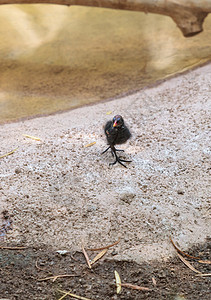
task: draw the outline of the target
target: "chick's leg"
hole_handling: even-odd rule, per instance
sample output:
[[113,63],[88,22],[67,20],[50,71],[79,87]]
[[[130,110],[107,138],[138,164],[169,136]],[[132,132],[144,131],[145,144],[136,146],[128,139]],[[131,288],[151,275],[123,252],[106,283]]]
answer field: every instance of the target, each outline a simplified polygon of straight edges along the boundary
[[130,162],[132,161],[122,159],[117,156],[116,151],[117,151],[115,147],[113,146],[111,146],[111,149],[113,153],[115,156],[116,160],[112,163],[109,164],[111,165],[115,165],[117,162],[120,163],[123,167],[128,168],[121,162]]

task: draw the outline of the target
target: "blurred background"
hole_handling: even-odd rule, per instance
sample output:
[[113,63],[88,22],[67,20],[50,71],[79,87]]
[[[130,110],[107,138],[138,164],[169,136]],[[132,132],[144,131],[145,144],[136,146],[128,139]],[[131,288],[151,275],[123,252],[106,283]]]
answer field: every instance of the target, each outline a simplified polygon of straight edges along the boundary
[[120,96],[128,93],[132,93],[159,80],[187,70],[211,60],[211,15],[205,19],[203,32],[196,36],[188,38],[184,37],[171,18],[164,16],[119,10],[73,6],[69,7],[54,5],[0,5],[0,123],[9,122],[23,118],[49,114],[70,109],[87,104]]

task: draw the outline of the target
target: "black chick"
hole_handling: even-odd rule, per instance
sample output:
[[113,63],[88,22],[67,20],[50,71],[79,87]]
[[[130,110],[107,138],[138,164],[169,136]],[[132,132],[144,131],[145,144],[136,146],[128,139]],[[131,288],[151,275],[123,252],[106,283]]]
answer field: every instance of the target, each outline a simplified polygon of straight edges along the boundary
[[107,122],[104,128],[105,133],[109,146],[106,150],[101,153],[103,154],[109,149],[111,149],[113,156],[115,156],[116,160],[112,163],[110,163],[110,165],[114,165],[118,162],[119,163],[126,168],[126,166],[121,162],[132,162],[125,160],[121,159],[117,156],[116,151],[125,151],[114,148],[116,144],[122,144],[126,142],[131,136],[131,134],[129,130],[124,123],[123,117],[119,115],[115,115],[117,116],[114,116],[113,120]]

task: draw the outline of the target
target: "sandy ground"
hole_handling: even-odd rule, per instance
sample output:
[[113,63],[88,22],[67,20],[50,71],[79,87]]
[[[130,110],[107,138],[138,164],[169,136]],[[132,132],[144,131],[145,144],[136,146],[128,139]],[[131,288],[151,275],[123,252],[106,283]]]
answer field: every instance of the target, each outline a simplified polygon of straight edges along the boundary
[[[108,102],[80,108],[60,114],[0,126],[1,148],[1,155],[19,147],[12,155],[0,159],[0,214],[6,209],[13,220],[13,229],[8,231],[2,243],[9,245],[23,245],[41,247],[50,247],[56,250],[81,250],[81,239],[87,247],[98,247],[121,239],[112,258],[132,260],[139,263],[146,260],[167,258],[175,253],[169,242],[169,234],[184,250],[193,245],[204,242],[210,233],[210,197],[211,193],[210,182],[210,149],[211,63],[198,69],[169,80],[155,87],[143,90],[130,96]],[[103,129],[104,123],[116,114],[122,114],[134,137],[122,147],[125,151],[124,158],[133,160],[126,169],[119,165],[109,166],[113,159],[111,153],[101,154],[106,145]],[[41,138],[41,142],[26,138],[22,134],[27,134]],[[97,142],[93,146],[83,147],[92,142]],[[109,116],[106,112],[112,112]]]

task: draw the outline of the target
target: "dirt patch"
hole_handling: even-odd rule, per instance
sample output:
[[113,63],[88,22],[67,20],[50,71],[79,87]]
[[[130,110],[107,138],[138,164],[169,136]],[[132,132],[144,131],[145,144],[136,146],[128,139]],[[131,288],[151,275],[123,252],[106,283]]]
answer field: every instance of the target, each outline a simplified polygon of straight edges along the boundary
[[[1,250],[0,255],[0,281],[1,297],[12,300],[37,299],[49,300],[58,299],[63,295],[59,290],[72,291],[72,293],[93,299],[103,299],[107,300],[116,299],[125,299],[129,300],[142,299],[171,299],[177,300],[210,299],[210,277],[198,277],[180,261],[178,257],[163,261],[138,264],[134,262],[109,260],[102,260],[94,266],[92,270],[88,269],[84,256],[82,252],[68,252],[64,255],[59,254],[52,250],[33,248],[19,251],[9,250]],[[115,269],[121,277],[122,281],[150,288],[152,290],[144,292],[123,288],[121,292],[117,297],[115,285],[114,273]],[[208,259],[210,255],[210,242],[190,249],[188,253],[196,256],[200,253],[201,258]],[[61,274],[70,274],[74,277],[59,278],[54,281],[51,279],[44,281],[39,280],[49,277]],[[201,272],[206,273],[210,272],[209,265],[195,263],[195,265]]]

